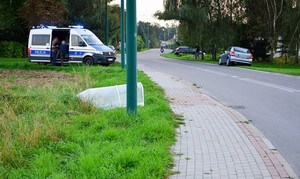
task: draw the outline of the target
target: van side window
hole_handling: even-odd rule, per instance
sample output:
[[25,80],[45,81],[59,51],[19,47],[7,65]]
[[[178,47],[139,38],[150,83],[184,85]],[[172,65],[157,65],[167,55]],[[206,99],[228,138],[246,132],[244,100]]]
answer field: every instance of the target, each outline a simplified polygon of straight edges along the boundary
[[48,44],[50,44],[50,35],[32,35],[32,45],[39,45],[44,46]]
[[79,42],[83,40],[77,35],[72,35],[71,38],[71,45],[74,46],[79,46]]

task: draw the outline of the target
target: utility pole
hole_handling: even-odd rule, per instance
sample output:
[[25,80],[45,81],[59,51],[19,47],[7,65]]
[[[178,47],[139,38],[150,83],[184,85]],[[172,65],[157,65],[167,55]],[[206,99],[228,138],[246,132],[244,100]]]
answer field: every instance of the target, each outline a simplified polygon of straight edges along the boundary
[[121,0],[121,68],[124,69],[125,67],[125,46],[124,48],[125,42],[125,29],[124,25],[125,27],[124,20],[124,0]]
[[126,57],[127,63],[127,113],[130,115],[137,115],[137,27],[136,22],[137,24],[136,11],[136,0],[126,0],[126,14],[127,12],[126,19],[126,45],[127,59]]
[[108,37],[109,39],[108,35],[109,31],[108,33],[109,29],[108,24],[108,0],[106,0],[106,45],[108,45]]

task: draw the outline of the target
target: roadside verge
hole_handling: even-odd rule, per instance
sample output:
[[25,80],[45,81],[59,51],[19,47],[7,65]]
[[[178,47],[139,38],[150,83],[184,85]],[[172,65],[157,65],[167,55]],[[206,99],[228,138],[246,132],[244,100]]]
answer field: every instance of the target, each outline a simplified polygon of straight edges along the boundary
[[[261,63],[253,63],[252,66],[248,66],[236,65],[236,67],[241,68],[266,72],[283,74],[296,76],[300,76],[300,65],[298,64],[290,65],[292,64],[281,64],[283,63],[278,64],[274,63],[275,64]],[[207,57],[211,55],[205,55],[205,56],[204,60],[197,59],[197,60],[193,57],[195,56],[190,54],[184,55],[182,55],[178,56],[172,53],[165,53],[160,55],[162,56],[162,57],[179,60],[190,61],[203,63],[218,64],[218,62],[216,61],[211,60],[211,57]]]

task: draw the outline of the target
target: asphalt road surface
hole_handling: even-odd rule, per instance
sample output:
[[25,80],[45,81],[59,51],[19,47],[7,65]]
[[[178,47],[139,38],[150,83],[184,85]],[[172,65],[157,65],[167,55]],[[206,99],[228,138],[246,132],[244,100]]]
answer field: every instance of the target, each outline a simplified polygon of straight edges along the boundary
[[164,72],[193,83],[202,88],[205,93],[220,102],[235,109],[241,113],[249,120],[268,138],[281,154],[288,162],[299,177],[300,175],[300,77],[243,69],[236,67],[219,66],[219,65],[201,63],[169,59],[161,57],[159,49],[154,49],[150,51],[138,54],[138,63],[154,69],[160,72]]

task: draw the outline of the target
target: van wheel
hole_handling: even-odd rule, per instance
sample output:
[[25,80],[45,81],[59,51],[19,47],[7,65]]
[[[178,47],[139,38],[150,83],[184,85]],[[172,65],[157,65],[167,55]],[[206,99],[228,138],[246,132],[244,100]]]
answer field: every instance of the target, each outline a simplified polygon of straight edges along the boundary
[[84,60],[84,64],[88,66],[89,66],[93,65],[94,61],[93,63],[93,58],[91,57],[86,57]]

